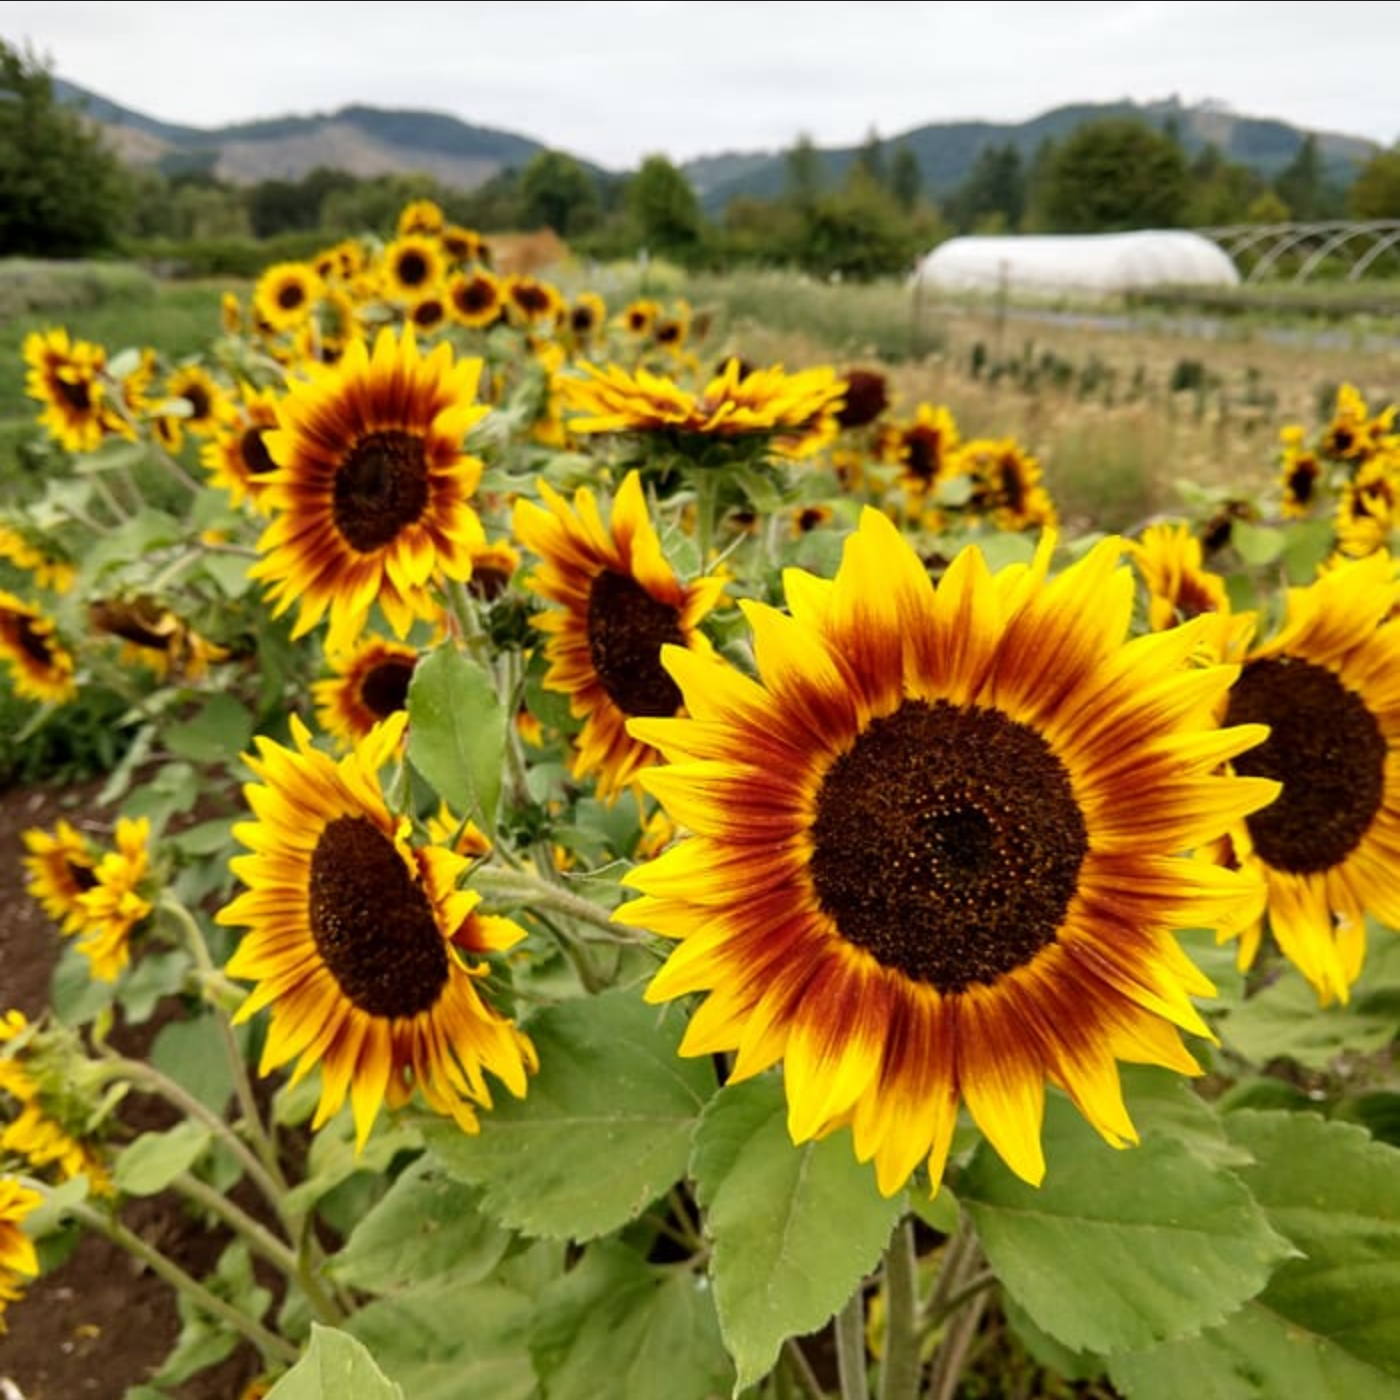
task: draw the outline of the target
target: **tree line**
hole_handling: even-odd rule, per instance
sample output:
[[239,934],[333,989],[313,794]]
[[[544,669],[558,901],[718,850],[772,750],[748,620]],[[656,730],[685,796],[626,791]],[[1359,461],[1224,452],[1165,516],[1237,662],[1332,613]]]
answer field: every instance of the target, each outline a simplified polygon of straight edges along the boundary
[[245,248],[277,239],[331,240],[366,230],[391,231],[398,211],[413,198],[433,198],[453,221],[486,233],[550,228],[583,255],[605,260],[646,254],[693,267],[778,264],[825,277],[864,279],[901,274],[936,242],[966,232],[1086,232],[1329,219],[1400,218],[1400,144],[1373,157],[1344,189],[1328,176],[1314,137],[1306,136],[1290,164],[1271,180],[1229,159],[1211,145],[1190,156],[1171,122],[1159,129],[1131,117],[1086,122],[1061,139],[1045,141],[1028,159],[1011,143],[987,145],[960,186],[938,199],[930,198],[915,152],[872,131],[840,178],[830,177],[821,154],[805,134],[785,153],[783,189],[774,198],[734,197],[717,216],[707,213],[685,172],[661,154],[651,155],[627,176],[599,175],[562,152],[546,149],[470,191],[448,188],[424,174],[359,178],[342,171],[317,168],[302,178],[231,187],[205,168],[169,173],[124,166],[81,114],[57,101],[49,71],[39,60],[0,41],[0,256],[71,257],[111,254],[138,256],[160,247],[201,244]]

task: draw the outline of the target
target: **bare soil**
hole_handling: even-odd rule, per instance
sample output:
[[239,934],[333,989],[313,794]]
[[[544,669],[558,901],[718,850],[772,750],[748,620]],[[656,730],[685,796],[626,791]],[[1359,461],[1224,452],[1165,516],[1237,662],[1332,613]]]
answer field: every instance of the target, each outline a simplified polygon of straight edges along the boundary
[[[0,1396],[5,1400],[122,1400],[132,1386],[151,1382],[181,1331],[173,1290],[123,1250],[92,1234],[84,1235],[70,1258],[29,1286],[23,1299],[5,1310],[6,1333],[0,1334]],[[73,821],[99,785],[0,790],[0,1012],[15,1008],[34,1020],[48,1007],[50,983],[60,946],[58,930],[25,888],[23,832],[32,827],[50,828],[61,816]],[[227,1241],[173,1199],[158,1196],[130,1202],[123,1210],[123,1221],[197,1277],[209,1272]],[[159,1389],[173,1400],[237,1400],[244,1386],[259,1373],[258,1357],[242,1346],[225,1361],[176,1387]],[[121,1110],[134,1131],[161,1125],[162,1107],[135,1095]],[[160,1017],[141,1027],[117,1027],[112,1040],[128,1053],[142,1053]]]

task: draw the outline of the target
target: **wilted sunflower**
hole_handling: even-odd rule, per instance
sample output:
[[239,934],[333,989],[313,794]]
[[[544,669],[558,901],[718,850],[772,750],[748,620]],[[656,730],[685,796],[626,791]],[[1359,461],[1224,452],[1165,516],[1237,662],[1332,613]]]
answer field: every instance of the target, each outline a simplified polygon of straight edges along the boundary
[[295,1060],[292,1083],[319,1066],[323,1077],[313,1128],[321,1127],[350,1098],[358,1146],[364,1145],[382,1105],[402,1106],[416,1086],[431,1107],[474,1133],[477,1107],[492,1105],[486,1071],[520,1097],[537,1062],[532,1044],[511,1020],[488,1005],[477,986],[489,973],[485,955],[510,948],[525,935],[516,923],[480,912],[478,893],[459,884],[469,861],[444,847],[414,845],[409,820],[389,810],[378,773],[401,749],[407,715],[399,711],[339,762],[315,748],[306,726],[292,716],[293,750],[260,736],[248,763],[262,782],[244,789],[257,820],[236,825],[234,834],[250,851],[231,862],[246,889],[217,915],[218,922],[247,929],[226,968],[229,976],[257,983],[235,1015],[242,1022],[270,1006],[271,1018],[259,1072],[266,1074]]
[[835,415],[841,404],[845,385],[828,366],[788,374],[781,365],[766,369],[746,368],[732,357],[698,395],[668,378],[640,368],[634,373],[613,364],[604,369],[582,361],[578,367],[586,377],[560,376],[555,385],[565,410],[574,414],[567,427],[576,434],[666,432],[674,435],[728,438],[805,439],[819,424],[827,423],[833,436],[836,430]]
[[376,724],[407,707],[408,689],[420,655],[418,648],[376,637],[365,638],[348,653],[335,653],[330,658],[333,676],[313,682],[312,692],[318,722],[344,752],[366,739]]
[[583,486],[576,491],[572,507],[542,479],[539,487],[546,509],[522,498],[514,505],[514,535],[539,557],[525,587],[560,607],[547,609],[531,620],[547,637],[545,687],[569,695],[572,715],[584,721],[573,760],[573,774],[580,779],[595,774],[599,797],[613,801],[656,756],[650,745],[627,734],[627,720],[634,716],[674,716],[681,707],[680,691],[660,663],[664,644],[707,653],[710,645],[698,625],[722,597],[724,580],[711,576],[684,585],[667,562],[650,518],[637,472],[629,473],[615,495],[609,525],[604,523],[594,492]]
[[0,656],[10,667],[12,687],[16,696],[44,703],[63,705],[76,698],[75,659],[59,640],[54,622],[10,592],[0,591]]
[[45,332],[34,331],[25,337],[22,352],[27,369],[25,393],[45,406],[38,419],[61,447],[70,452],[91,452],[111,433],[126,431],[126,424],[108,396],[106,351],[99,345],[83,340],[71,341],[66,329],[58,328]]
[[321,275],[313,265],[300,262],[278,262],[269,267],[259,276],[253,290],[253,307],[260,321],[274,334],[293,331],[306,322],[316,301],[324,294],[324,285]]
[[130,961],[130,934],[154,909],[147,885],[150,872],[150,819],[119,817],[114,834],[114,847],[100,854],[92,872],[93,885],[75,896],[82,920],[75,932],[77,950],[87,958],[93,978],[107,982],[115,981]]
[[474,400],[482,367],[479,359],[454,360],[451,344],[441,342],[428,357],[421,357],[411,330],[400,339],[388,328],[381,331],[371,352],[357,340],[336,366],[308,366],[309,379],[293,381],[278,407],[280,429],[265,436],[266,447],[281,469],[269,474],[260,504],[274,515],[258,544],[263,557],[249,567],[252,578],[269,581],[275,616],[296,604],[300,612],[292,634],[301,637],[330,612],[329,648],[342,651],[352,644],[376,602],[401,638],[416,617],[435,618],[441,609],[432,589],[444,579],[465,580],[471,573],[471,553],[485,533],[469,501],[483,472],[480,460],[462,451],[466,434],[489,410]]
[[[1365,960],[1367,912],[1394,928],[1400,928],[1400,625],[1386,620],[1400,603],[1400,578],[1388,553],[1380,552],[1322,573],[1311,586],[1287,590],[1285,619],[1276,634],[1252,647],[1229,694],[1226,723],[1262,723],[1271,727],[1268,741],[1233,761],[1236,772],[1267,777],[1283,784],[1278,800],[1247,817],[1231,834],[1227,860],[1261,876],[1265,882],[1267,926],[1280,950],[1309,980],[1323,1004],[1346,1000]],[[1251,965],[1265,929],[1263,912],[1242,934],[1239,962]]]
[[92,846],[67,820],[59,819],[51,832],[40,828],[29,828],[21,834],[27,853],[22,861],[27,872],[26,889],[65,934],[74,934],[83,926],[86,917],[78,898],[94,886],[97,855]]
[[616,916],[681,941],[646,991],[653,1003],[705,991],[682,1042],[685,1055],[738,1051],[732,1075],[744,1079],[784,1060],[790,1135],[802,1142],[849,1123],[860,1160],[874,1159],[880,1190],[892,1195],[924,1159],[935,1188],[941,1179],[960,1101],[1010,1168],[1031,1183],[1044,1175],[1040,1133],[1046,1082],[1059,1086],[1112,1145],[1136,1140],[1117,1079],[1118,1059],[1197,1072],[1175,1029],[1209,1035],[1190,998],[1214,990],[1178,948],[1173,929],[1232,923],[1250,899],[1246,880],[1207,861],[1180,857],[1268,799],[1273,783],[1220,776],[1221,764],[1263,737],[1258,725],[1221,731],[1212,716],[1236,670],[1186,666],[1195,627],[1128,639],[1134,583],[1112,538],[1047,582],[1054,536],[1045,536],[1032,564],[991,574],[977,549],[962,550],[935,589],[916,553],[886,516],[867,506],[832,582],[790,569],[785,575],[789,613],[745,601],[759,679],[668,647],[664,660],[684,697],[688,718],[634,720],[628,728],[667,759],[641,779],[689,836],[624,879],[643,893]]
[[26,1217],[44,1203],[42,1193],[12,1178],[4,1177],[0,1179],[0,1335],[7,1331],[4,1315],[8,1304],[21,1299],[27,1280],[37,1277],[39,1270],[38,1254],[34,1244],[22,1227]]
[[159,679],[196,682],[205,678],[212,664],[228,659],[228,650],[202,637],[186,621],[154,597],[138,594],[129,596],[93,600],[89,607],[89,618],[95,631],[119,638],[122,643],[122,658],[125,664],[149,668]]

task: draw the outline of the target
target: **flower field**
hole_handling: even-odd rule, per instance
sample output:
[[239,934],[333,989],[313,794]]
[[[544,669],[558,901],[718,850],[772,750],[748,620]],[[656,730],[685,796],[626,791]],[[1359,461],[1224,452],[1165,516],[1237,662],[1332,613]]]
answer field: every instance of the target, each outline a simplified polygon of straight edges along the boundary
[[[347,240],[229,294],[199,354],[94,342],[56,323],[25,338],[25,387],[47,467],[0,517],[0,662],[35,739],[81,706],[110,717],[111,760],[96,804],[25,832],[25,884],[63,945],[50,1010],[35,1018],[0,1003],[0,1321],[90,1233],[130,1250],[177,1295],[184,1331],[132,1400],[157,1400],[241,1350],[258,1358],[242,1400],[495,1400],[1025,1396],[1390,1396],[1400,1375],[1400,679],[1400,437],[1395,407],[1342,380],[1320,424],[1286,414],[1257,434],[1258,474],[1187,487],[1177,506],[1108,522],[1064,501],[1025,426],[973,421],[876,356],[792,361],[666,290],[624,298],[494,268],[490,242],[423,200],[404,207],[392,238]],[[174,1196],[230,1240],[209,1274],[185,1271],[129,1223],[133,1202]],[[115,1049],[113,1026],[147,1021],[158,1003],[169,1016],[147,1057]],[[981,345],[978,376],[1060,375],[1055,362],[994,355]],[[137,1091],[163,1100],[175,1126],[133,1131],[121,1107]],[[1206,390],[1179,364],[1175,391]]]

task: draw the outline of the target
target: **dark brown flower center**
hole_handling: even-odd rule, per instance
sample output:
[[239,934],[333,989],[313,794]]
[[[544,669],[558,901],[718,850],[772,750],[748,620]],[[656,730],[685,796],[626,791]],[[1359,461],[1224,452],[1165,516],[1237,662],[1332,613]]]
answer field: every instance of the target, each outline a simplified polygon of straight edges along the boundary
[[597,676],[609,698],[628,716],[674,716],[682,703],[680,691],[661,664],[660,654],[663,643],[685,645],[676,607],[656,600],[632,576],[605,570],[595,578],[590,589],[587,622],[590,657]]
[[431,270],[428,260],[420,253],[411,250],[400,253],[395,266],[397,279],[402,286],[413,288],[419,287],[429,280]]
[[434,297],[428,297],[417,303],[412,309],[411,318],[416,327],[422,330],[433,330],[445,320],[446,310],[444,303]]
[[1086,827],[1065,767],[1039,734],[996,710],[910,700],[889,716],[874,720],[825,774],[817,799],[809,867],[819,904],[843,937],[888,967],[948,995],[977,984],[992,986],[1055,940],[1075,891],[1088,844]]
[[48,668],[54,664],[54,649],[46,629],[42,630],[35,620],[22,616],[16,616],[14,620],[15,628],[15,636],[19,649],[41,667]]
[[905,464],[910,475],[920,483],[931,484],[936,480],[942,468],[945,445],[943,435],[939,430],[916,426],[907,432],[905,438]]
[[366,554],[391,543],[405,527],[421,518],[429,502],[429,475],[424,443],[420,437],[400,430],[386,430],[368,434],[357,441],[336,474],[333,495],[333,517],[340,532],[353,549]]
[[58,395],[62,398],[66,406],[78,414],[89,412],[93,406],[90,382],[84,379],[55,378],[54,385]]
[[362,680],[359,692],[361,703],[373,714],[381,719],[406,708],[409,688],[416,664],[415,658],[402,657],[382,660],[371,667]]
[[196,383],[187,385],[181,392],[181,396],[191,405],[190,420],[202,420],[208,417],[211,411],[211,401],[208,392],[204,386]]
[[77,891],[83,892],[97,887],[99,882],[95,873],[91,866],[70,860],[65,860],[65,867],[71,887]]
[[276,470],[277,466],[266,446],[264,435],[268,428],[264,426],[252,426],[245,430],[239,442],[239,452],[246,471],[251,475],[262,475]]
[[1258,855],[1272,868],[1302,875],[1324,871],[1343,862],[1369,829],[1383,802],[1387,742],[1367,704],[1328,668],[1296,657],[1282,656],[1248,663],[1231,689],[1225,724],[1262,723],[1270,726],[1269,738],[1233,761],[1238,773],[1281,781],[1283,790],[1273,802],[1246,819]]
[[846,388],[842,405],[836,411],[837,422],[843,428],[851,429],[865,426],[875,421],[888,405],[887,381],[883,375],[873,371],[853,370],[846,375]]
[[326,823],[311,859],[308,896],[310,926],[318,953],[346,998],[366,1014],[383,1019],[410,1018],[434,1007],[451,973],[444,941],[429,900],[391,841],[366,817],[341,816]]
[[498,306],[499,296],[498,289],[494,283],[485,278],[477,277],[469,280],[455,289],[453,293],[453,300],[459,311],[466,316],[480,315],[493,310]]
[[298,281],[289,281],[282,284],[278,289],[276,301],[280,310],[288,312],[294,311],[304,305],[307,299],[306,287]]

